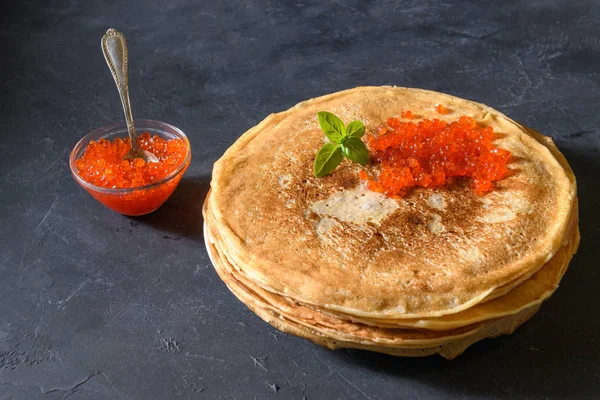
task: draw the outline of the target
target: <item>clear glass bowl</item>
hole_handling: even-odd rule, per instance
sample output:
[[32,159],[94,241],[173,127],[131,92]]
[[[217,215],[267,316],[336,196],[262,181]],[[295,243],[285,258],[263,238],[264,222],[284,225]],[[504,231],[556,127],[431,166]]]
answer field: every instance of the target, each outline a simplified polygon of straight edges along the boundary
[[187,146],[187,153],[182,163],[170,174],[160,181],[147,185],[138,187],[118,189],[101,187],[87,182],[80,176],[75,161],[81,157],[90,141],[96,141],[100,139],[113,140],[117,138],[128,138],[127,126],[124,122],[103,126],[87,134],[74,147],[70,155],[70,168],[75,180],[95,198],[106,207],[124,215],[135,216],[151,213],[160,207],[170,196],[177,186],[188,167],[191,160],[191,150],[188,139],[181,130],[164,122],[140,119],[135,121],[138,134],[149,132],[152,136],[157,135],[163,139],[169,140],[177,138],[183,140]]

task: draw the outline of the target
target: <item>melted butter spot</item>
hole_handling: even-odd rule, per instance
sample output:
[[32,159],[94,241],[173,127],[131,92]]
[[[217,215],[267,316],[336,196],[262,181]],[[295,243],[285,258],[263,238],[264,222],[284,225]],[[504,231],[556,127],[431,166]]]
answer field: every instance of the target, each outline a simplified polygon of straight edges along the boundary
[[516,198],[511,199],[509,203],[508,204],[509,207],[514,213],[519,214],[529,214],[533,211],[531,203],[525,199],[518,197],[514,197]]
[[444,211],[446,207],[446,203],[445,199],[443,195],[439,193],[432,193],[428,198],[427,202],[429,206],[435,209],[442,211]]
[[474,263],[479,261],[483,259],[483,256],[477,247],[470,247],[465,249],[461,248],[460,247],[457,251],[460,258],[468,262]]
[[289,186],[291,181],[291,176],[288,174],[284,175],[281,175],[279,178],[279,186],[285,189],[290,187]]
[[490,210],[490,212],[483,216],[477,219],[478,221],[486,223],[500,223],[509,221],[515,218],[515,213],[510,209],[506,207],[499,207],[494,209]]
[[340,224],[335,220],[331,218],[325,217],[319,220],[316,225],[316,229],[318,237],[323,237],[328,235],[329,231],[336,226]]
[[379,224],[399,207],[395,200],[389,198],[379,193],[373,192],[367,189],[365,185],[361,185],[351,189],[342,191],[333,194],[326,199],[315,202],[310,209],[315,213],[322,216],[334,217],[341,221],[359,224],[364,224],[368,222]]
[[482,199],[482,208],[488,212],[477,220],[481,222],[488,223],[498,223],[510,221],[520,214],[530,214],[533,210],[531,203],[527,200],[521,197],[519,197],[510,192],[502,193],[493,192]]
[[442,225],[442,220],[441,216],[437,214],[433,214],[428,224],[428,227],[430,231],[436,234],[439,234],[445,230],[445,228],[443,224]]

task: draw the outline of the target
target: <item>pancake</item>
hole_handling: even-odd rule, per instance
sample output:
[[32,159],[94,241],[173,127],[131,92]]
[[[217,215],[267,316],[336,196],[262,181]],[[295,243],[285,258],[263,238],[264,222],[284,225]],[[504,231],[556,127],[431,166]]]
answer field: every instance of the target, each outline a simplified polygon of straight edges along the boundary
[[[521,324],[531,317],[540,308],[538,303],[519,311],[516,314],[444,333],[415,330],[385,329],[356,325],[343,321],[333,321],[326,316],[317,317],[313,310],[307,309],[299,313],[297,307],[292,304],[278,308],[260,296],[238,280],[234,269],[230,267],[216,249],[210,230],[205,228],[205,238],[211,259],[219,275],[233,293],[254,312],[264,320],[281,330],[310,340],[333,349],[340,348],[356,348],[403,356],[425,356],[437,353],[449,359],[453,358],[462,353],[471,344],[482,339],[511,333]],[[340,324],[346,324],[346,335]],[[290,308],[295,308],[290,313]],[[267,293],[267,297],[273,297]]]
[[[400,320],[425,320],[454,314],[507,295],[530,279],[559,252],[568,236],[569,219],[576,211],[576,181],[564,158],[551,142],[486,106],[444,94],[416,89],[384,87],[362,87],[302,102],[286,112],[272,115],[243,135],[215,165],[205,212],[226,256],[247,281],[268,292],[333,315],[394,325]],[[312,174],[312,164],[317,151],[325,140],[315,118],[318,111],[331,111],[347,122],[357,119],[364,122],[367,132],[373,132],[388,118],[408,109],[424,118],[437,118],[450,121],[464,115],[472,117],[481,125],[492,126],[499,136],[494,144],[511,152],[510,176],[496,183],[496,189],[485,196],[475,195],[467,182],[459,180],[440,189],[415,189],[402,199],[391,199],[366,189],[357,176],[361,167],[346,160],[329,176],[316,179]],[[444,104],[451,112],[445,115],[435,113],[435,103]]]
[[[266,291],[246,278],[239,268],[233,267],[220,246],[218,236],[209,227],[211,220],[209,215],[205,227],[205,235],[210,253],[219,260],[218,264],[242,286],[259,296],[279,310],[285,310],[294,315],[302,314],[303,318],[316,321],[316,313],[325,312],[325,318],[332,317],[345,320],[340,323],[351,322],[386,328],[414,328],[446,331],[462,327],[486,320],[516,314],[523,310],[539,304],[548,298],[556,289],[579,243],[579,233],[576,224],[572,224],[564,244],[550,261],[543,266],[534,276],[512,291],[509,295],[498,298],[492,301],[480,303],[472,308],[458,313],[430,319],[402,319],[395,321],[381,321],[365,320],[348,316],[333,314],[295,302],[291,302],[283,297]],[[573,221],[578,217],[575,209]]]

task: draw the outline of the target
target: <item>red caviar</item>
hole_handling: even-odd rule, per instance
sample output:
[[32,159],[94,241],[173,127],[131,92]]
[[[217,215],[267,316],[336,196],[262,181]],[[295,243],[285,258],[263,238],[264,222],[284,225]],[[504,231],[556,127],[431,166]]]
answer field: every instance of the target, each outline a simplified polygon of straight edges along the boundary
[[456,121],[449,123],[436,119],[425,119],[417,123],[409,122],[402,122],[396,118],[387,119],[387,135],[367,135],[366,141],[373,155],[372,159],[379,164],[379,173],[376,178],[370,177],[364,170],[359,173],[360,178],[368,181],[369,189],[391,196],[403,196],[410,187],[422,187],[433,188],[441,186],[454,177],[465,177],[472,178],[474,191],[480,195],[493,189],[493,182],[503,179],[508,171],[507,164],[510,159],[510,152],[493,145],[495,134],[492,127],[479,127],[471,117],[462,116]]
[[404,118],[409,119],[413,118],[413,114],[412,111],[409,110],[401,112],[401,117]]
[[[78,176],[88,183],[107,189],[133,189],[154,184],[164,180],[181,166],[190,150],[187,140],[177,139],[166,140],[156,135],[152,136],[146,132],[138,137],[138,143],[143,149],[151,152],[158,158],[158,162],[146,162],[140,158],[132,160],[122,160],[126,153],[131,149],[130,138],[122,139],[118,138],[113,141],[102,139],[90,142],[86,148],[82,157],[75,161]],[[177,176],[157,186],[151,186],[145,189],[120,192],[115,192],[96,190],[84,186],[94,197],[111,209],[126,215],[141,215],[153,211],[161,205],[172,193],[189,164],[189,159],[187,163]]]
[[447,114],[449,111],[446,107],[441,104],[436,104],[435,107],[436,111],[440,114]]
[[88,144],[82,157],[76,161],[78,173],[85,181],[95,185],[107,188],[130,188],[148,185],[160,181],[174,171],[183,161],[187,153],[187,145],[179,139],[164,140],[157,135],[153,137],[147,132],[138,137],[138,142],[143,149],[151,152],[158,158],[159,162],[147,163],[139,157],[133,160],[122,160],[126,153],[131,149],[130,138],[123,139],[117,138],[113,142],[103,139],[92,141]]

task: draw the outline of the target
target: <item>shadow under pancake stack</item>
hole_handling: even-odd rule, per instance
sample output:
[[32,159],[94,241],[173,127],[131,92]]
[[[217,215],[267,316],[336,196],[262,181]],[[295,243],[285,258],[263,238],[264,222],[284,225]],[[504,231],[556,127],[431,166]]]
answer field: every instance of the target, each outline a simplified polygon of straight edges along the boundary
[[[216,271],[234,295],[265,321],[279,329],[331,348],[357,348],[401,356],[422,356],[438,354],[451,360],[476,341],[509,333],[533,316],[558,286],[579,243],[576,180],[564,157],[549,139],[486,106],[444,94],[424,90],[390,87],[361,87],[309,100],[281,113],[270,116],[242,136],[215,165],[209,194],[203,208],[206,246]],[[375,132],[387,119],[402,110],[411,110],[417,117],[452,121],[462,116],[472,117],[480,126],[491,126],[496,134],[495,145],[511,152],[510,175],[496,183],[492,192],[476,195],[466,181],[458,179],[440,188],[415,188],[399,199],[370,191],[358,175],[365,167],[345,160],[329,175],[320,179],[312,175],[313,159],[325,140],[315,116],[324,109],[347,121],[362,120],[368,132]],[[434,105],[441,104],[449,111],[441,116]]]

